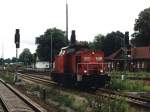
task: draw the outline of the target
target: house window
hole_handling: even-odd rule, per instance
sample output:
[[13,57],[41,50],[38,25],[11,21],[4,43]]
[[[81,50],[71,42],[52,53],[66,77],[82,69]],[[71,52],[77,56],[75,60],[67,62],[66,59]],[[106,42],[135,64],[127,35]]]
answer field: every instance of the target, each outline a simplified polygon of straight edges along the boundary
[[101,57],[96,57],[96,61],[100,61],[104,58]]
[[142,62],[142,68],[144,68],[144,62]]
[[90,61],[92,59],[89,57],[84,57],[84,59],[82,60],[86,61]]
[[112,63],[112,68],[114,68],[114,63]]
[[111,63],[108,63],[108,68],[111,68]]
[[140,62],[137,62],[137,67],[139,70],[140,66]]

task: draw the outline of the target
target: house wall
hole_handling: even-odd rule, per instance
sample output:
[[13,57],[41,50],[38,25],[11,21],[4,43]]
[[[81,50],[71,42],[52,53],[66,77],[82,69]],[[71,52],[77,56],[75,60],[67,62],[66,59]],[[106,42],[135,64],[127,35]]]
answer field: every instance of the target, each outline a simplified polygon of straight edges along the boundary
[[[137,59],[135,60],[129,60],[125,63],[127,63],[127,68],[126,69],[130,71],[150,71],[150,59]],[[124,70],[124,62],[123,60],[119,61],[121,60],[114,60],[116,61],[112,60],[114,61],[110,60],[108,61],[107,59],[107,63],[109,63],[108,66],[109,70]]]

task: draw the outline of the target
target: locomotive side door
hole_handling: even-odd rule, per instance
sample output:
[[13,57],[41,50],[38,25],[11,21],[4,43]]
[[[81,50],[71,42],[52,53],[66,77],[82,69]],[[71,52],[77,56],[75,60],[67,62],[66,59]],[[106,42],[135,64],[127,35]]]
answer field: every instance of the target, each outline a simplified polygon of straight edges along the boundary
[[76,56],[76,73],[78,68],[79,67],[78,63],[81,63],[81,56],[77,55],[79,56]]
[[81,63],[81,56],[79,55],[77,56],[76,57],[76,71],[77,81],[82,81],[82,77],[79,73],[78,75],[79,71],[79,68],[81,68],[81,64],[78,63]]

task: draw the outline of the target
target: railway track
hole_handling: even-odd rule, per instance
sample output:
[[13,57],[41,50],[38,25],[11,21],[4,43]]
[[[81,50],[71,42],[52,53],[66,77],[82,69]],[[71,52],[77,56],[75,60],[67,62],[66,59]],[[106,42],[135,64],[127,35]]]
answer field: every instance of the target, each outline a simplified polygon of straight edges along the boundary
[[1,99],[0,100],[0,112],[6,112],[5,104],[4,106],[3,103]]
[[33,81],[37,83],[40,83],[46,85],[56,85],[58,84],[54,82],[47,78],[44,78],[39,76],[31,75],[27,75],[21,74],[21,77],[24,79]]
[[47,111],[34,102],[30,100],[30,99],[21,93],[10,85],[5,83],[3,80],[0,80],[0,105],[1,103],[0,108],[0,112],[4,112],[2,111],[7,112],[47,112]]
[[[106,89],[98,89],[95,94],[95,95],[100,96],[111,97],[109,98],[116,99],[122,99],[128,102],[129,103],[130,103],[141,106],[148,108],[150,108],[150,99],[148,99],[136,96],[130,95],[123,93],[118,92]],[[33,81],[34,82],[38,83],[40,82],[41,84],[48,85],[56,85],[58,84],[54,82],[49,80],[49,79],[38,77],[40,76],[36,76],[32,75],[33,76],[25,75],[21,75],[21,77],[26,79],[29,80]]]
[[150,99],[148,99],[137,96],[133,95],[135,96],[127,94],[118,92],[105,89],[99,89],[96,94],[106,96],[104,97],[109,97],[113,99],[122,99],[128,102],[129,103],[130,103],[141,106],[148,108],[150,108]]

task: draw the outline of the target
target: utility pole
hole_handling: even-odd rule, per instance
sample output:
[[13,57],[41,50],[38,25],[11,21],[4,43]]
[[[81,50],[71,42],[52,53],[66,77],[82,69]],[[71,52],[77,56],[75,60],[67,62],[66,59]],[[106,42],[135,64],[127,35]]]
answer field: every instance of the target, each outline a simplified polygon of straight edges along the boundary
[[51,29],[51,64],[50,63],[51,67],[51,71],[52,73],[53,63],[53,52],[52,54],[53,50],[53,41],[52,37],[53,39],[53,34],[52,33],[53,33]]
[[2,69],[5,70],[4,61],[4,44],[2,42],[2,57],[1,55],[2,63]]
[[67,0],[66,1],[66,37],[67,45],[69,41],[68,40],[68,4]]

